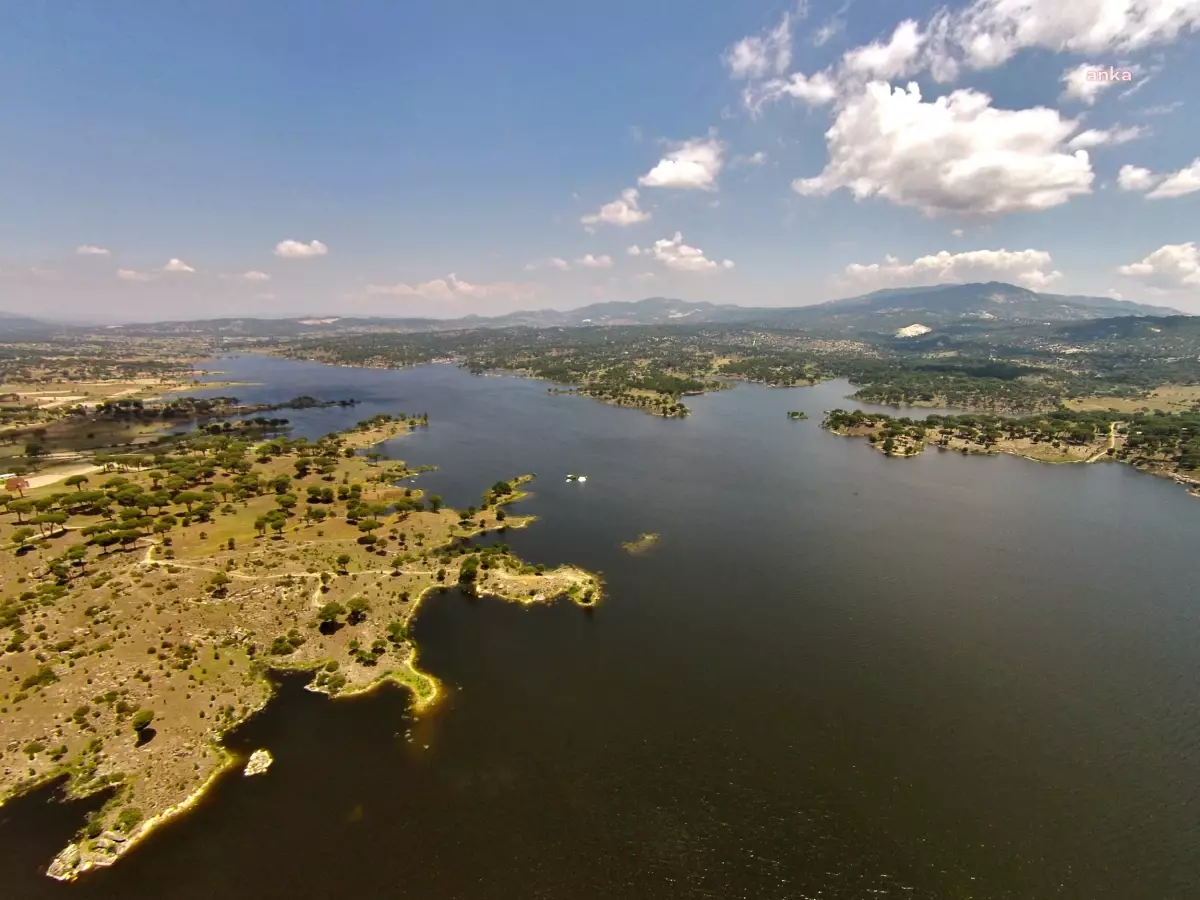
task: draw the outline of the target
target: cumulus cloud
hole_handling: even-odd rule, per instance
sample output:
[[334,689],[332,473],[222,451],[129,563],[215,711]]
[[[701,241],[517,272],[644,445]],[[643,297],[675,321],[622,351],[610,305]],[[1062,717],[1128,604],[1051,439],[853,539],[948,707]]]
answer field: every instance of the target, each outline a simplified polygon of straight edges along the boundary
[[[1094,104],[1100,93],[1115,85],[1125,82],[1105,79],[1101,80],[1093,76],[1089,79],[1089,73],[1103,71],[1108,73],[1108,67],[1089,63],[1083,63],[1063,72],[1061,80],[1065,86],[1060,99],[1066,101],[1078,101],[1088,105]],[[1131,73],[1132,78],[1140,79],[1144,69],[1136,65],[1122,67]]]
[[643,254],[642,248],[636,245],[632,245],[627,248],[627,254],[633,257],[637,257]]
[[178,258],[172,258],[163,266],[162,271],[166,273],[192,274],[197,270]]
[[555,269],[561,271],[566,271],[570,269],[570,264],[567,260],[557,257],[550,258],[529,263],[523,268],[527,271],[534,271],[544,269]]
[[448,301],[463,299],[481,299],[494,297],[515,298],[529,297],[536,293],[536,285],[502,282],[475,284],[460,279],[452,272],[448,276],[413,285],[402,283],[391,285],[367,285],[365,291],[368,296],[380,296],[417,297],[433,300]]
[[831,102],[838,96],[838,87],[833,77],[827,72],[818,72],[811,76],[807,76],[802,73],[793,73],[788,78],[774,79],[747,87],[743,93],[743,104],[755,114],[759,113],[766,104],[788,97],[811,106],[821,106]]
[[647,255],[672,270],[684,272],[707,272],[723,269],[733,269],[734,263],[728,258],[719,262],[707,258],[701,249],[684,244],[682,234],[677,231],[671,239],[659,239],[649,248],[630,247],[628,251],[631,256]]
[[1183,196],[1200,190],[1200,157],[1196,157],[1192,163],[1176,172],[1164,176],[1156,187],[1147,194],[1147,198],[1156,199],[1173,198]]
[[1016,251],[1000,250],[979,250],[954,253],[945,250],[905,262],[889,254],[882,263],[848,265],[838,280],[844,285],[858,289],[871,290],[887,287],[912,286],[933,284],[983,282],[997,280],[1018,284],[1033,289],[1041,289],[1061,277],[1061,273],[1052,269],[1051,255],[1045,251],[1030,249]]
[[586,268],[611,268],[613,264],[612,257],[606,254],[598,256],[589,253],[574,261],[579,265]]
[[792,57],[791,14],[786,12],[776,26],[760,35],[745,37],[730,47],[722,58],[732,77],[740,79],[759,79],[771,74],[782,74],[790,66]]
[[959,90],[929,103],[923,102],[917,84],[894,90],[885,82],[871,82],[864,93],[844,103],[826,136],[830,158],[822,174],[793,181],[793,190],[803,195],[824,195],[845,187],[858,199],[878,195],[898,205],[916,207],[928,215],[953,214],[981,216],[1052,208],[1068,201],[1071,196],[1089,193],[1094,177],[1086,151],[1066,152],[1063,144],[1077,125],[1061,118],[1058,112],[1044,107],[1017,111],[992,108],[990,96],[973,90]]
[[978,69],[1002,65],[1024,48],[1039,48],[1055,52],[1071,52],[1080,54],[1121,53],[1173,42],[1182,35],[1200,28],[1200,0],[1072,0],[1068,2],[1047,2],[1043,0],[977,0],[960,11],[934,20],[968,65]]
[[1081,132],[1067,142],[1067,147],[1072,150],[1081,149],[1087,149],[1104,145],[1120,145],[1146,136],[1150,133],[1148,128],[1141,126],[1114,126],[1108,129],[1089,129]]
[[711,190],[715,189],[718,176],[723,166],[724,145],[713,137],[692,139],[681,143],[668,153],[646,174],[639,178],[639,184],[646,187]]
[[1123,165],[1118,173],[1118,185],[1123,190],[1145,192],[1148,199],[1165,199],[1174,198],[1200,191],[1200,156],[1175,173],[1155,173],[1146,168],[1130,165]]
[[1162,246],[1138,262],[1121,266],[1117,270],[1119,274],[1135,279],[1151,287],[1170,290],[1200,288],[1200,247],[1194,242]]
[[255,270],[244,272],[241,276],[244,280],[254,282],[265,282],[271,280],[271,276],[267,273]]
[[[857,94],[866,80],[908,78],[926,70],[939,82],[953,81],[961,70],[1000,67],[1025,48],[1112,57],[1172,42],[1188,33],[1200,30],[1200,0],[980,0],[975,0],[958,10],[939,8],[924,25],[915,20],[903,20],[887,40],[878,40],[847,51],[834,66],[810,76],[798,72],[784,78],[784,69],[778,69],[770,80],[747,88],[742,96],[745,104],[753,113],[761,110],[763,103],[789,96],[814,104],[828,102],[828,93],[848,97]],[[1089,103],[1113,82],[1087,81],[1088,63],[1064,72],[1065,98]],[[751,65],[729,69],[738,78],[752,71],[761,79],[770,73],[771,66]],[[1149,76],[1136,66],[1127,66],[1142,85]],[[734,47],[759,47],[748,37]],[[819,30],[817,43],[832,33]],[[762,60],[762,55],[747,54],[746,59]]]
[[920,55],[926,36],[921,32],[918,21],[910,19],[900,22],[887,42],[877,41],[846,52],[842,59],[842,69],[846,74],[859,77],[865,80],[882,79],[888,80],[913,74],[920,69]]
[[646,221],[651,218],[651,213],[639,209],[639,191],[635,188],[626,188],[618,199],[604,205],[595,213],[585,215],[580,219],[581,223],[590,228],[602,223],[624,227]]
[[274,255],[278,257],[287,259],[306,258],[328,255],[328,247],[317,239],[306,244],[302,242],[290,239],[281,241],[275,246]]
[[117,277],[122,280],[134,282],[147,282],[153,279],[154,276],[150,273],[142,272],[134,270],[121,268],[117,270]]
[[94,245],[86,244],[76,246],[75,251],[76,255],[89,256],[99,256],[106,257],[110,255],[110,251],[106,248]]
[[1118,184],[1121,189],[1127,191],[1143,191],[1148,190],[1155,184],[1158,179],[1149,169],[1132,165],[1123,165],[1118,172]]

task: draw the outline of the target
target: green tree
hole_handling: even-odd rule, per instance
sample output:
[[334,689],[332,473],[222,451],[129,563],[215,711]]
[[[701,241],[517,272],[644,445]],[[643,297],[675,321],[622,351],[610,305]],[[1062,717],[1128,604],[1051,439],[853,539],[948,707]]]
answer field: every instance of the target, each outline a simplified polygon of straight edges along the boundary
[[147,729],[154,720],[154,712],[148,709],[144,709],[136,712],[133,716],[131,723],[133,730],[139,735]]
[[71,476],[64,480],[64,485],[69,487],[73,486],[76,487],[77,491],[82,491],[82,486],[90,482],[86,475],[81,474],[77,474]]
[[23,548],[36,533],[34,529],[29,527],[22,527],[15,530],[12,536],[13,543],[19,548]]
[[324,604],[317,612],[317,619],[321,624],[331,623],[335,621],[346,612],[345,608],[339,603],[335,601]]

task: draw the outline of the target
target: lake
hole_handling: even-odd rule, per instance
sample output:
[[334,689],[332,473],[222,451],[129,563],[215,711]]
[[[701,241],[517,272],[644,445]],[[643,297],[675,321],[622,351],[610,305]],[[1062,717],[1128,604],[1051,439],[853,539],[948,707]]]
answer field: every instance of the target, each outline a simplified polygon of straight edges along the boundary
[[[240,356],[213,364],[229,379],[263,383],[220,391],[248,402],[356,398],[357,408],[286,411],[298,435],[319,436],[380,412],[429,412],[431,426],[387,443],[389,456],[441,467],[416,481],[454,506],[472,505],[494,480],[535,471],[534,495],[518,507],[541,521],[503,538],[531,563],[576,563],[604,574],[607,596],[593,611],[565,603],[529,608],[452,593],[427,600],[414,629],[423,665],[449,688],[437,709],[414,718],[400,689],[332,702],[285,680],[278,700],[229,738],[237,750],[270,749],[277,761],[263,778],[225,777],[194,812],[163,829],[114,867],[62,886],[41,873],[81,822],[85,805],[62,805],[46,791],[0,809],[0,885],[17,900],[408,898],[489,900],[902,898],[1184,900],[1200,893],[1200,502],[1175,485],[1117,464],[1050,466],[1007,457],[967,457],[931,449],[916,459],[893,459],[818,428],[824,409],[853,406],[845,381],[789,390],[748,385],[688,400],[693,416],[669,421],[579,397],[548,394],[544,381],[472,376],[448,364],[391,372]],[[662,537],[645,555],[631,556],[620,545],[646,531]]]

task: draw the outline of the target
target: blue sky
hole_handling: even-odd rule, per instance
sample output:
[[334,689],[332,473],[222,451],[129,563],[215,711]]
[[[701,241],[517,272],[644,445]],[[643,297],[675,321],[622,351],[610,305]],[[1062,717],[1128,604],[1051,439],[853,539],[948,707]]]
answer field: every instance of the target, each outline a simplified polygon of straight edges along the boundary
[[[164,2],[153,4],[34,3],[6,10],[0,41],[0,309],[47,316],[125,319],[309,313],[452,316],[662,295],[755,305],[797,305],[903,284],[999,279],[1059,293],[1116,294],[1200,313],[1200,126],[1193,89],[1200,84],[1200,0],[978,0],[946,6],[910,0],[814,0],[806,5],[750,0],[617,0],[589,5],[554,2]],[[1128,69],[1128,82],[1088,83],[1084,71]]]

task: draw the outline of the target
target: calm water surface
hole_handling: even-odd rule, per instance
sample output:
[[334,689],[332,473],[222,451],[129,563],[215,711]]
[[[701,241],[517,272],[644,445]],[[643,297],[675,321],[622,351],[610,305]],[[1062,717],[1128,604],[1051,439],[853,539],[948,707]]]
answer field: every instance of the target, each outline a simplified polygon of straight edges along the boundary
[[[239,751],[269,747],[277,761],[265,778],[226,777],[193,814],[162,830],[117,866],[64,887],[41,876],[47,862],[79,825],[82,812],[38,794],[0,810],[0,886],[6,899],[373,898],[588,900],[592,898],[955,898],[1200,898],[1200,503],[1172,484],[1114,464],[1065,467],[929,451],[915,460],[893,460],[817,428],[823,409],[851,405],[844,382],[784,391],[750,386],[689,400],[694,416],[670,422],[576,397],[548,395],[541,381],[470,376],[446,364],[390,373],[243,356],[219,363],[229,377],[264,383],[230,391],[246,401],[356,397],[357,409],[288,412],[299,434],[318,436],[379,412],[430,412],[431,427],[388,443],[391,456],[442,467],[418,480],[453,505],[471,505],[494,480],[532,470],[540,475],[524,508],[542,521],[505,539],[531,562],[574,562],[604,572],[610,596],[592,612],[564,604],[528,609],[451,593],[427,602],[416,629],[423,664],[451,689],[438,710],[414,720],[401,690],[333,703],[285,682],[279,700],[229,739]],[[619,544],[649,530],[662,540],[643,557],[625,555]],[[787,409],[807,410],[811,421],[787,421]],[[587,473],[587,484],[566,484],[566,472]]]

